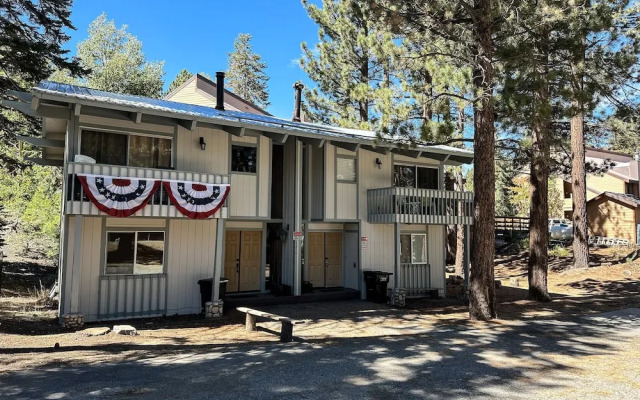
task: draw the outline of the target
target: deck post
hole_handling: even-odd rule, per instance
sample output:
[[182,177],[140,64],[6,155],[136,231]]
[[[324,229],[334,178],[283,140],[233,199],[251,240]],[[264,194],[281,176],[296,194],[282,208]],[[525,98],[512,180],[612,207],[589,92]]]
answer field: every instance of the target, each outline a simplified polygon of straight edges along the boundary
[[[302,232],[302,196],[303,154],[302,141],[298,138],[296,138],[295,145],[295,172],[294,221],[294,231],[298,232]],[[301,296],[302,256],[303,240],[294,240],[294,260],[293,283],[293,296]]]
[[469,284],[469,280],[470,258],[470,239],[471,233],[470,225],[466,224],[464,227],[465,231],[464,240],[465,241],[464,246],[464,260],[463,264],[464,276],[464,284],[466,289],[468,290]]
[[83,219],[82,215],[76,215],[74,223],[74,238],[73,261],[71,275],[71,290],[70,313],[75,314],[79,313],[80,286],[81,278],[81,260],[82,238],[82,225]]
[[212,296],[211,301],[214,302],[220,300],[220,293],[219,287],[222,271],[224,267],[223,248],[225,237],[225,226],[224,219],[220,218],[216,220],[216,237],[215,246],[214,271],[214,278],[212,284]]

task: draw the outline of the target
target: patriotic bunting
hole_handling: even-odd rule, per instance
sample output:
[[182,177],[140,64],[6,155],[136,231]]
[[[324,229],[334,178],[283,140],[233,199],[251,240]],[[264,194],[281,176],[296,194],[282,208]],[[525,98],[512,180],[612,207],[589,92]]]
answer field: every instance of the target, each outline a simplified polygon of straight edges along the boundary
[[222,206],[230,191],[230,186],[227,184],[205,184],[192,182],[176,181],[162,181],[163,185],[173,204],[182,214],[192,219],[204,219],[214,214]]
[[100,210],[114,217],[128,217],[144,207],[149,201],[160,185],[159,181],[147,179],[117,177],[98,175],[78,174],[78,177],[83,187],[85,192],[93,204]]

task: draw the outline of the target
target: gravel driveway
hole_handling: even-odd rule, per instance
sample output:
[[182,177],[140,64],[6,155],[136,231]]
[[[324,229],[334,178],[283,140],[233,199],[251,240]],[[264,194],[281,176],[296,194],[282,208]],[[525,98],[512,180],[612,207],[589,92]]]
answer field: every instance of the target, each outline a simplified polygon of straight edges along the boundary
[[506,323],[456,325],[446,324],[410,328],[400,326],[393,336],[391,326],[381,326],[389,336],[301,339],[293,343],[256,342],[239,345],[223,345],[198,351],[127,361],[80,366],[47,367],[35,370],[21,371],[0,375],[0,397],[35,399],[135,398],[140,399],[179,398],[277,399],[286,398],[322,399],[429,399],[496,398],[523,399],[527,398],[566,399],[640,398],[640,309],[628,309],[580,318],[513,321]]

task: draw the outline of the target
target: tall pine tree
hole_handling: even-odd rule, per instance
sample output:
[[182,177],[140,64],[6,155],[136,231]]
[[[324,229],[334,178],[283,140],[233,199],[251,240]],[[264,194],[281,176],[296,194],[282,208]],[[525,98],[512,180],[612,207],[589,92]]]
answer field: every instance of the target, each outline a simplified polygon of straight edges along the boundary
[[246,100],[263,108],[270,106],[267,84],[269,78],[265,72],[267,65],[258,54],[254,53],[250,44],[252,37],[250,34],[239,34],[234,43],[234,51],[228,54],[228,67],[226,75],[229,88],[236,94]]
[[171,93],[172,91],[176,89],[193,76],[193,73],[192,73],[186,69],[182,69],[176,76],[173,81],[171,81],[168,88],[167,93]]

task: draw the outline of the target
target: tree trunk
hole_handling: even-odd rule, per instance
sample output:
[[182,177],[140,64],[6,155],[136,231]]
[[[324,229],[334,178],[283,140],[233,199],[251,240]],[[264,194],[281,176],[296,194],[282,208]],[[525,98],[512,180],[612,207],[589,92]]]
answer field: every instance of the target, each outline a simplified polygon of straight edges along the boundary
[[[455,272],[456,276],[463,276],[464,272],[464,225],[456,225],[456,243],[455,266]],[[464,189],[464,182],[461,167],[456,167],[454,172],[455,186],[455,190],[462,192]],[[464,133],[464,108],[460,105],[458,108],[458,120],[457,127],[460,138],[462,138]],[[458,210],[458,216],[464,216],[464,204],[459,201]]]
[[[572,183],[573,223],[574,234],[573,243],[573,268],[587,268],[589,257],[586,200],[585,144],[584,135],[584,107],[581,98],[584,87],[584,76],[581,68],[584,63],[586,40],[586,31],[580,39],[582,47],[578,57],[574,60],[572,67],[573,77],[573,93],[572,106],[573,112],[570,123],[572,163],[571,178]],[[590,6],[590,1],[586,0],[585,6]]]
[[530,170],[530,217],[529,228],[530,240],[528,266],[529,294],[530,299],[542,302],[547,302],[551,300],[547,287],[549,233],[548,226],[549,209],[548,194],[548,187],[550,168],[550,156],[549,135],[551,120],[550,98],[548,80],[548,31],[543,30],[537,44],[535,81],[537,85],[533,94],[532,147]]
[[494,266],[495,218],[495,137],[493,84],[494,74],[492,61],[493,53],[491,10],[492,0],[475,0],[474,5],[475,16],[473,27],[476,43],[476,64],[473,71],[474,85],[482,97],[474,106],[474,126],[475,130],[474,141],[474,188],[475,192],[474,215],[474,233],[472,237],[471,266],[469,296],[469,315],[472,320],[489,320],[497,316],[495,297]]

